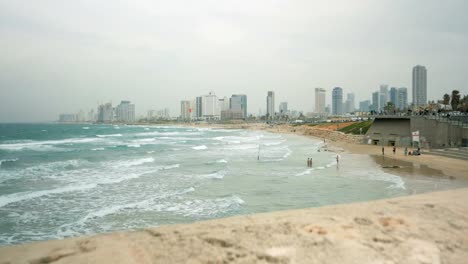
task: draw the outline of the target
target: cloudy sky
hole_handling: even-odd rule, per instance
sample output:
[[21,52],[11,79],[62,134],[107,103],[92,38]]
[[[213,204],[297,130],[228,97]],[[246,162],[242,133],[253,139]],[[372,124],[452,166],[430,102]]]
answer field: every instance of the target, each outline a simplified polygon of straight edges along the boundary
[[111,101],[115,104],[124,99],[134,101],[138,114],[145,114],[148,109],[170,108],[172,115],[179,115],[180,101],[213,91],[219,96],[229,96],[234,93],[247,93],[249,112],[257,113],[260,108],[265,109],[267,90],[276,91],[276,102],[287,101],[292,109],[312,111],[314,106],[314,87],[327,88],[327,100],[331,102],[331,89],[336,86],[344,87],[345,92],[356,92],[356,102],[370,98],[373,91],[382,83],[392,86],[411,88],[411,72],[414,65],[425,65],[428,70],[428,98],[435,99],[456,88],[464,94],[468,93],[468,0],[330,0],[326,1],[300,0],[234,0],[161,1],[145,0],[90,0],[74,1],[52,0],[0,0],[0,122],[48,121],[57,119],[59,114],[95,108],[98,103]]

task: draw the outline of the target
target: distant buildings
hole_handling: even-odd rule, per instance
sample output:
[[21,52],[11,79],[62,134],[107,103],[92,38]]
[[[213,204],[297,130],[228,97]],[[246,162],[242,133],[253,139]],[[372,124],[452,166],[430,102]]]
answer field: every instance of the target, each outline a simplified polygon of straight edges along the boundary
[[335,87],[332,92],[332,115],[342,115],[343,113],[343,89],[339,87]]
[[318,113],[324,113],[326,112],[325,109],[326,90],[322,88],[315,88],[315,112]]
[[275,115],[275,95],[273,91],[268,91],[268,94],[266,99],[267,103],[267,118],[272,119]]
[[280,115],[287,115],[288,113],[288,103],[286,102],[281,102],[279,105],[279,111]]
[[344,112],[346,113],[350,113],[355,111],[355,100],[354,93],[348,93],[347,95],[347,99],[345,103],[345,107]]
[[384,84],[380,85],[379,103],[379,111],[383,111],[385,106],[386,106],[388,101],[389,101],[389,96],[388,85]]
[[359,103],[359,111],[362,112],[369,112],[370,110],[371,101],[369,100],[364,100]]
[[403,110],[404,109],[408,107],[408,101],[407,92],[407,88],[403,87],[397,90],[397,101],[396,105],[397,109]]
[[121,122],[135,122],[135,105],[130,103],[130,101],[121,101],[121,103],[117,106],[115,110],[116,114],[116,121]]
[[207,95],[202,96],[202,118],[206,119],[207,120],[213,120],[220,119],[220,110],[218,97],[212,92],[211,92]]
[[112,103],[107,103],[98,106],[98,111],[97,122],[102,123],[109,123],[113,121],[114,119],[114,110],[112,106]]
[[190,121],[191,119],[191,115],[192,111],[191,106],[191,101],[187,100],[182,100],[180,104],[181,106],[181,114],[180,116],[181,120],[186,121]]
[[394,87],[392,87],[393,88],[390,88],[389,96],[389,100],[396,108],[398,103],[398,101],[397,103],[398,99],[398,89]]
[[427,104],[427,71],[425,67],[420,65],[416,65],[418,66],[413,67],[412,82],[412,87],[413,105],[417,107],[422,106]]
[[233,94],[229,100],[229,109],[235,111],[241,111],[243,116],[242,118],[247,118],[247,96],[243,94]]
[[169,108],[163,108],[165,109],[155,110],[149,110],[147,113],[147,120],[169,120],[170,118],[170,112]]
[[60,114],[59,117],[59,122],[67,123],[72,122],[76,122],[76,115],[74,114]]

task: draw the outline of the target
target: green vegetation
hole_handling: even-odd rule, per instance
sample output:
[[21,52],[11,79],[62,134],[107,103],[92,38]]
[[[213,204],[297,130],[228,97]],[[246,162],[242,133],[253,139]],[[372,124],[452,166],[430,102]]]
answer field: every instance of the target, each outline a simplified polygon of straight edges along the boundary
[[372,124],[373,121],[371,120],[367,121],[364,121],[352,124],[342,128],[338,130],[340,131],[349,134],[355,134],[359,135],[360,133],[360,128],[362,128],[362,134],[365,134],[368,130]]

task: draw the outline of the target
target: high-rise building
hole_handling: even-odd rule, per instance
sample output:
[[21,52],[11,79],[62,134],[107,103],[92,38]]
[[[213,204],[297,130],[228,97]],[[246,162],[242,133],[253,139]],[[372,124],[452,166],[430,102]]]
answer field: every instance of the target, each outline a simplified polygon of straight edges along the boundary
[[416,65],[418,66],[413,67],[412,82],[412,90],[413,102],[414,106],[422,106],[427,104],[427,71],[425,67],[420,65]]
[[206,119],[219,119],[220,117],[221,112],[219,106],[219,101],[217,96],[212,92],[211,92],[207,95],[202,96],[202,117]]
[[75,114],[60,114],[59,117],[59,122],[67,123],[68,122],[75,122],[77,121],[76,116]]
[[318,113],[325,113],[325,102],[326,90],[322,88],[315,88],[315,112]]
[[130,103],[130,101],[121,101],[121,102],[116,108],[116,120],[120,122],[134,122],[135,120],[135,105]]
[[392,102],[396,109],[397,107],[398,109],[398,89],[394,87],[392,87],[390,88],[389,97],[389,101]]
[[229,101],[229,109],[232,110],[241,110],[243,114],[243,118],[246,118],[247,116],[247,96],[242,94],[236,94],[232,95]]
[[397,108],[401,110],[407,108],[408,104],[407,92],[407,88],[403,87],[402,87],[397,90]]
[[335,115],[342,115],[343,113],[343,89],[339,87],[335,87],[332,92],[332,114]]
[[368,112],[370,111],[370,107],[371,103],[370,100],[363,100],[365,101],[361,101],[359,105],[359,111],[362,112]]
[[98,106],[98,114],[97,121],[101,123],[108,123],[113,121],[114,117],[114,110],[112,106],[112,103],[107,103]]
[[273,91],[268,91],[267,100],[267,117],[271,119],[272,118],[275,116],[275,95]]
[[389,96],[388,85],[384,84],[380,85],[379,105],[379,110],[383,111],[384,108],[389,100]]
[[380,110],[380,93],[381,92],[377,91],[373,93],[372,94],[372,105],[370,110],[372,111],[379,112]]
[[354,93],[348,93],[347,95],[347,99],[345,103],[345,111],[346,113],[350,113],[355,111],[355,100]]
[[281,102],[279,105],[279,111],[281,115],[286,115],[288,112],[288,103],[286,102]]
[[191,105],[191,101],[187,100],[182,100],[181,103],[181,120],[186,121],[190,121],[191,119],[191,111],[192,113]]
[[229,110],[230,106],[230,102],[229,98],[227,98],[226,96],[222,98],[217,99],[219,100],[219,107],[220,111],[222,111]]
[[202,117],[202,97],[196,97],[195,112],[196,119],[201,119]]

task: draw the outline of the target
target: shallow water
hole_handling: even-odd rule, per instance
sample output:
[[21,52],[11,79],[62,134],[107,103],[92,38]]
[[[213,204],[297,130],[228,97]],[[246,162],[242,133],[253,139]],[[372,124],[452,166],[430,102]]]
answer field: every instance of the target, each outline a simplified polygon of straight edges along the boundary
[[[11,244],[159,225],[194,221],[236,215],[370,200],[468,186],[467,181],[453,180],[436,177],[417,177],[405,178],[385,172],[368,156],[343,153],[338,167],[334,153],[317,150],[323,146],[321,141],[293,135],[282,135],[256,131],[177,127],[37,124],[0,124],[0,244]],[[313,157],[313,168],[306,168],[307,157]]]

